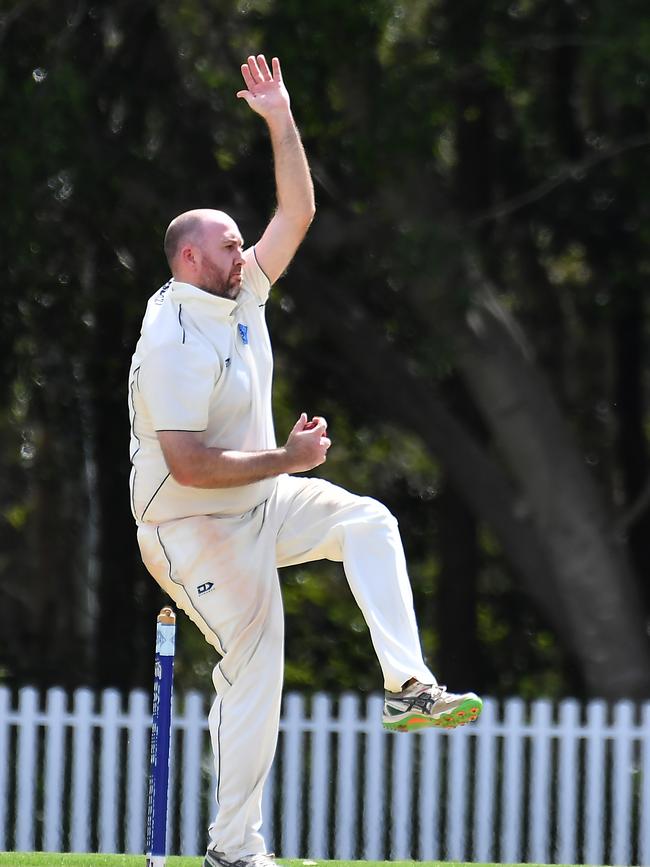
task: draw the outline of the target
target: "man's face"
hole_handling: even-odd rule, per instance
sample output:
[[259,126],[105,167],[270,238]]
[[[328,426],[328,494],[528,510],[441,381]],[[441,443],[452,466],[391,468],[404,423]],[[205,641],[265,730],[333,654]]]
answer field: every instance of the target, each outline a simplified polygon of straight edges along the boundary
[[203,229],[203,234],[200,246],[200,266],[197,282],[198,287],[211,294],[235,300],[241,288],[243,277],[243,240],[234,221],[228,224],[218,223],[207,224]]

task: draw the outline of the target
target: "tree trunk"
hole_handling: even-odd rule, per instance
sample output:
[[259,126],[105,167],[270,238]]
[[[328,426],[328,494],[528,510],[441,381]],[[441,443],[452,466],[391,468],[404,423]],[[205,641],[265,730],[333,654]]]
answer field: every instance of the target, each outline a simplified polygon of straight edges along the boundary
[[[485,522],[492,529],[510,564],[519,576],[541,615],[555,632],[563,637],[570,633],[570,622],[555,593],[551,565],[521,498],[514,490],[500,468],[481,445],[454,416],[436,393],[431,381],[415,374],[407,357],[386,341],[377,329],[358,308],[350,308],[352,292],[346,287],[335,288],[322,282],[311,272],[304,275],[304,282],[311,284],[311,292],[295,295],[296,316],[307,321],[318,321],[323,332],[329,335],[332,348],[328,356],[327,371],[313,371],[311,375],[321,379],[326,373],[336,393],[338,380],[346,388],[357,409],[366,419],[379,418],[389,420],[415,432],[444,465],[449,481],[476,518]],[[582,672],[586,664],[579,649],[575,659],[576,667]],[[294,267],[295,279],[300,282],[300,265]],[[343,305],[347,305],[345,318],[339,315]]]
[[566,428],[547,383],[534,364],[523,336],[491,291],[483,286],[476,294],[475,303],[467,318],[467,330],[459,345],[459,368],[524,498],[538,538],[550,562],[560,600],[571,625],[564,638],[582,662],[583,672],[590,694],[613,698],[650,696],[650,655],[640,602],[624,545],[612,534],[612,524],[600,494]]

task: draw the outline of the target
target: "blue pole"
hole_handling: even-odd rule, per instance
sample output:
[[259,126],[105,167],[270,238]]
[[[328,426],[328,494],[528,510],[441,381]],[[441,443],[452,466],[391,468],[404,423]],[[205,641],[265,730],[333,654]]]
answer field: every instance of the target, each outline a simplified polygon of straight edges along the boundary
[[176,617],[172,608],[164,606],[157,619],[152,721],[150,769],[147,812],[146,851],[146,867],[165,867],[166,854],[167,804],[168,794],[169,766],[174,654],[175,650],[175,627]]

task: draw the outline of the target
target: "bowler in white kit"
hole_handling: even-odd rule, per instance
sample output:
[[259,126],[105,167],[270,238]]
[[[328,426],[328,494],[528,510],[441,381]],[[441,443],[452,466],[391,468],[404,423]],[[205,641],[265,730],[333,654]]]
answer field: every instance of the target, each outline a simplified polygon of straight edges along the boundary
[[311,176],[277,58],[270,65],[261,54],[242,65],[245,88],[237,94],[267,123],[274,157],[277,209],[257,244],[246,249],[236,221],[220,210],[198,209],[178,215],[168,227],[164,247],[173,278],[149,299],[128,380],[131,429],[131,501],[143,561],[155,580],[196,625],[221,657],[212,674],[216,695],[208,718],[217,774],[216,815],[211,825],[204,867],[271,867],[261,830],[263,788],[276,748],[282,691],[284,628],[278,567],[324,559],[342,562],[348,583],[368,625],[383,676],[385,693],[383,726],[399,732],[432,726],[455,727],[477,718],[482,703],[474,693],[454,694],[438,683],[423,660],[404,555],[396,519],[375,499],[357,496],[322,479],[293,476],[325,463],[330,445],[325,418],[300,415],[283,446],[276,445],[271,405],[273,355],[265,320],[265,306],[272,285],[288,267],[315,214]]

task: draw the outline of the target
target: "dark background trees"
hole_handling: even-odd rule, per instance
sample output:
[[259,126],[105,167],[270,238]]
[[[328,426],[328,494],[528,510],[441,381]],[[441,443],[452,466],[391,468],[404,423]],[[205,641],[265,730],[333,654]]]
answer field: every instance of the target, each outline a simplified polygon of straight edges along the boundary
[[[330,479],[386,501],[401,521],[426,653],[444,680],[495,694],[650,695],[650,495],[648,440],[647,320],[650,16],[642,3],[447,2],[440,0],[296,3],[276,0],[198,0],[91,3],[26,0],[0,6],[0,134],[2,165],[0,340],[0,666],[8,683],[149,685],[154,616],[162,598],[140,564],[128,502],[126,372],[146,299],[167,277],[160,246],[168,220],[190,206],[220,206],[233,213],[248,240],[259,234],[274,204],[270,151],[263,125],[235,97],[241,59],[258,50],[279,55],[314,172],[319,213],[298,258],[276,287],[269,313],[276,351],[276,421],[280,440],[300,410],[327,414],[335,444],[323,473]],[[307,688],[379,688],[379,669],[338,565],[324,564],[283,571],[288,627],[287,684]],[[181,622],[178,674],[182,685],[204,686],[213,660],[192,628]]]

